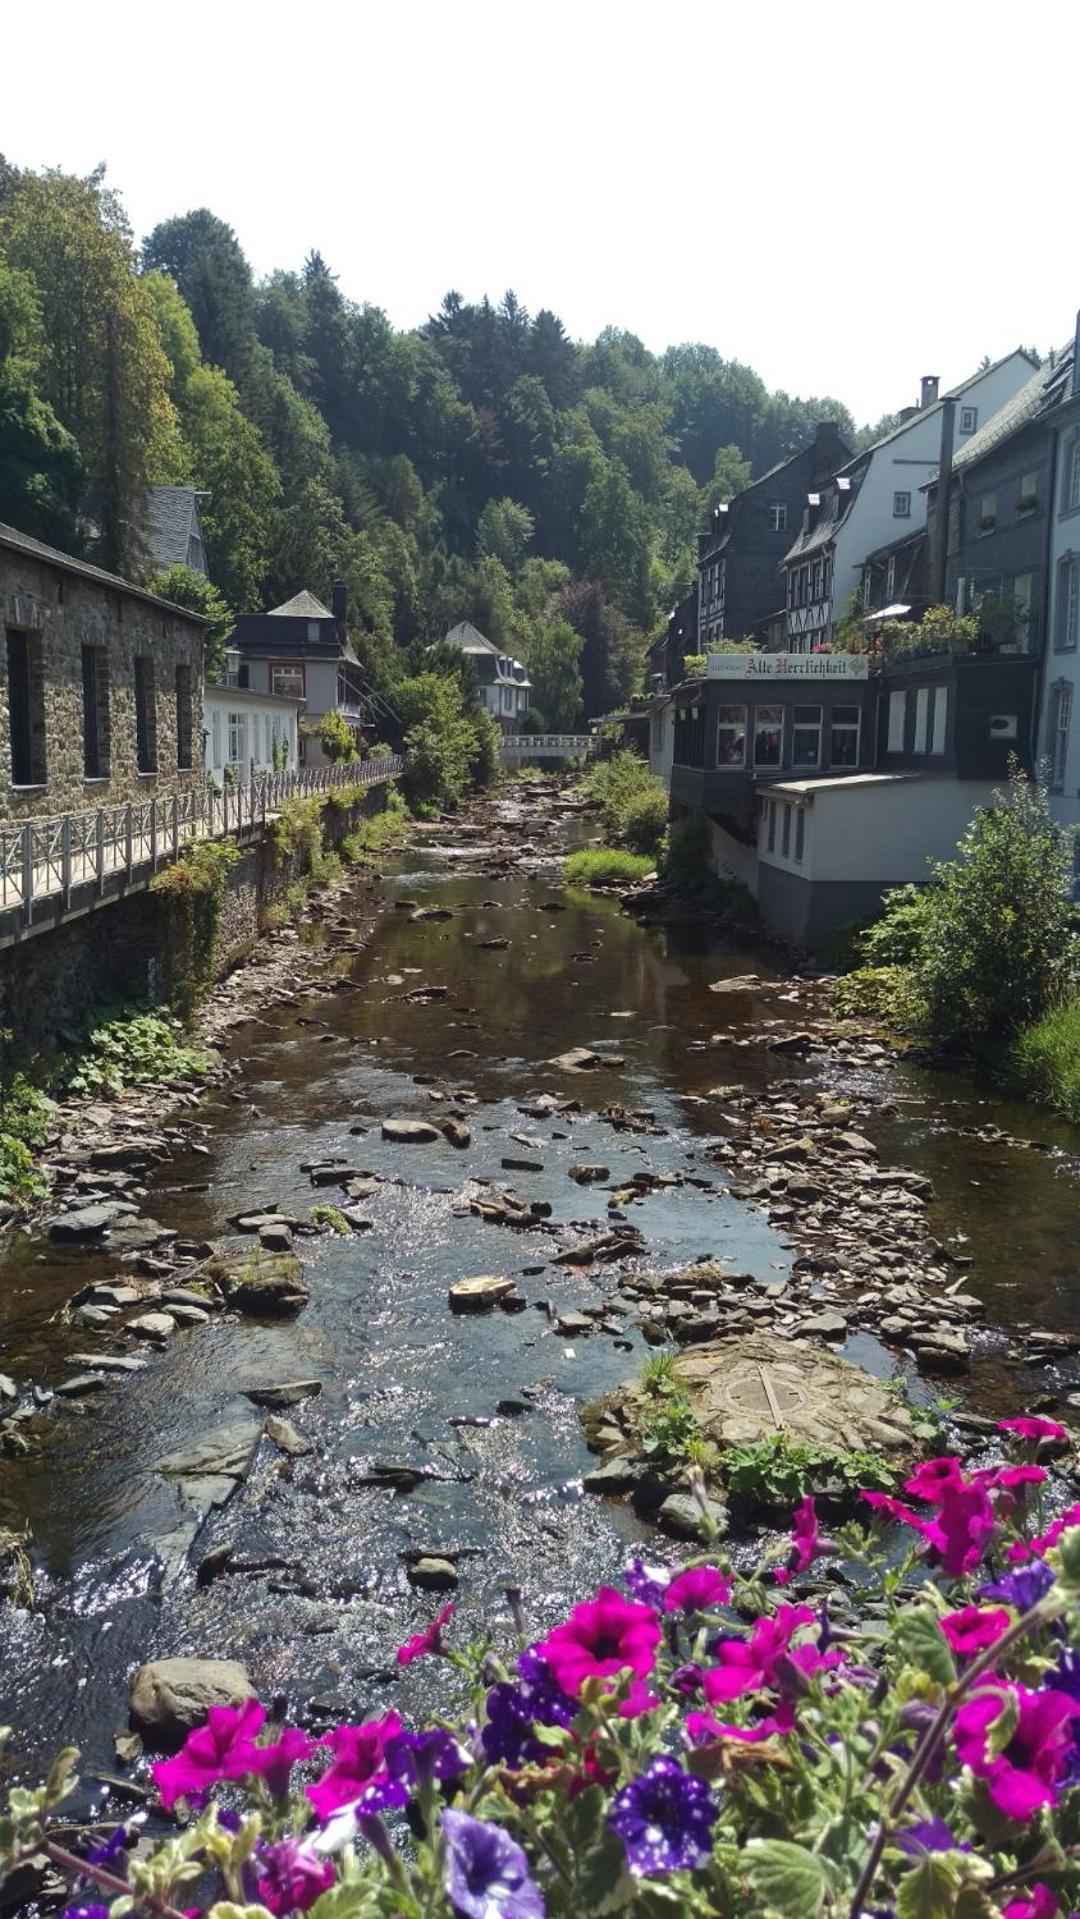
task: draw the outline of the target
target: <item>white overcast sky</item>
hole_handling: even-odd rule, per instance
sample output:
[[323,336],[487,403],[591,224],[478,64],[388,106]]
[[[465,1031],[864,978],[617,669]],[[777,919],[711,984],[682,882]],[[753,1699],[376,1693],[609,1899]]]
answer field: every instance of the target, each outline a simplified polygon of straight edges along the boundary
[[653,0],[500,0],[216,0],[161,7],[145,0],[40,1],[3,9],[0,148],[15,165],[86,171],[103,159],[140,238],[160,219],[205,204],[234,227],[256,273],[299,266],[311,248],[323,253],[347,296],[381,305],[399,327],[419,324],[452,286],[470,299],[512,288],[530,310],[550,305],[579,339],[615,323],[656,349],[687,339],[707,342],[794,394],[835,394],[863,421],[915,400],[923,372],[951,383],[1020,343],[1045,349],[1070,337],[1080,293],[1077,157],[1079,10],[1075,0],[826,0]]

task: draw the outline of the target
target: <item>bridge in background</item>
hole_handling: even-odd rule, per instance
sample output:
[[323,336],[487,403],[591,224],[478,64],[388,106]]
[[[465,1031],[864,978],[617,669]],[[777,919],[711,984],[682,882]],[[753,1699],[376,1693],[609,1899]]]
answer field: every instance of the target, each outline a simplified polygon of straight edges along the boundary
[[592,734],[520,734],[503,734],[500,743],[500,757],[504,763],[512,765],[534,760],[576,759],[599,756],[607,742]]

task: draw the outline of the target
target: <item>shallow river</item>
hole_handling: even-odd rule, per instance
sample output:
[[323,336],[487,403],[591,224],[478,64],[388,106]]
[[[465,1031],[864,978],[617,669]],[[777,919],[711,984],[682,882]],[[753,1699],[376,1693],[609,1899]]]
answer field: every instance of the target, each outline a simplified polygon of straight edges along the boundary
[[[391,1702],[407,1711],[415,1680],[395,1675],[393,1649],[438,1603],[409,1586],[408,1560],[424,1548],[456,1559],[462,1628],[507,1619],[504,1586],[517,1583],[537,1624],[620,1566],[645,1530],[623,1509],[583,1496],[578,1404],[626,1378],[644,1351],[638,1334],[560,1337],[547,1313],[589,1307],[618,1289],[611,1268],[589,1276],[548,1263],[559,1240],[485,1223],[467,1212],[471,1179],[493,1179],[552,1206],[554,1223],[606,1226],[606,1193],[569,1180],[572,1161],[601,1161],[617,1182],[645,1166],[697,1179],[630,1209],[655,1268],[714,1253],[764,1277],[784,1273],[792,1252],[756,1212],[725,1194],[722,1171],[709,1161],[711,1085],[736,1078],[749,1086],[808,1071],[757,1047],[694,1050],[725,1024],[776,1015],[776,1002],[718,1000],[706,988],[719,974],[768,970],[760,955],[707,952],[700,937],[641,929],[613,903],[560,889],[557,869],[495,878],[471,873],[462,846],[430,844],[404,855],[384,894],[454,908],[452,920],[424,923],[355,895],[369,947],[342,962],[360,989],[278,1010],[235,1037],[243,1075],[203,1107],[209,1155],[174,1159],[152,1183],[146,1210],[189,1236],[226,1237],[229,1216],[269,1204],[301,1215],[318,1198],[300,1164],[344,1154],[357,1170],[392,1176],[364,1206],[374,1229],[359,1237],[298,1240],[312,1299],[293,1323],[224,1319],[174,1334],[143,1371],[56,1412],[39,1456],[0,1464],[0,1524],[30,1525],[39,1605],[28,1615],[0,1607],[0,1720],[13,1722],[26,1760],[74,1737],[92,1765],[113,1769],[112,1732],[125,1724],[127,1674],[141,1659],[180,1651],[244,1659],[264,1699],[280,1693],[313,1723]],[[962,1088],[903,1069],[863,1078],[860,1090],[888,1106],[871,1131],[887,1156],[932,1173],[938,1193],[932,1227],[973,1255],[972,1283],[997,1320],[1073,1324],[1078,1276],[1076,1137],[1049,1121],[959,1095]],[[154,1462],[225,1425],[262,1422],[244,1389],[302,1376],[321,1379],[323,1391],[287,1414],[316,1450],[286,1461],[263,1439],[246,1483],[207,1522],[187,1559],[175,1563],[181,1497]],[[0,1365],[20,1378],[55,1384],[92,1336],[55,1324],[55,1315],[86,1280],[118,1275],[115,1259],[17,1240],[0,1266]],[[422,1082],[430,1078],[469,1096],[470,1148],[383,1143],[380,1119],[441,1113]],[[453,1279],[492,1271],[514,1276],[530,1304],[522,1315],[452,1316],[445,1295]],[[262,1568],[196,1587],[192,1566],[223,1541]],[[989,1146],[954,1130],[988,1121],[1048,1141],[1049,1154]],[[595,1114],[613,1101],[653,1112],[664,1137],[617,1134]],[[576,1044],[621,1056],[624,1066],[571,1076],[548,1062]],[[376,1460],[421,1468],[426,1475],[408,1495],[365,1483]],[[517,1105],[541,1090],[582,1101],[581,1116],[528,1119]],[[423,981],[448,987],[445,1001],[408,1004],[401,995]],[[887,1372],[889,1356],[865,1338],[852,1355]],[[503,1172],[505,1154],[543,1161],[542,1173]],[[482,950],[480,941],[505,937],[507,950]]]

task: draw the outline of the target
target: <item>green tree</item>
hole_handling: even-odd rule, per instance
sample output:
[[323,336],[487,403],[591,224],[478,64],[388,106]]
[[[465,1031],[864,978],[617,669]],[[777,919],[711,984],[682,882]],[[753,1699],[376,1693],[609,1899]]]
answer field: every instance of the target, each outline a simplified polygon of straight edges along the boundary
[[488,501],[481,513],[477,525],[476,548],[479,558],[495,558],[511,574],[516,573],[524,558],[525,550],[534,533],[533,517],[526,508],[510,498]]
[[200,366],[187,379],[181,399],[181,415],[189,478],[208,495],[201,508],[210,573],[230,604],[239,612],[258,610],[271,564],[271,549],[281,488],[277,471],[255,424],[243,414],[237,389],[218,367]]
[[396,692],[396,705],[405,727],[405,790],[411,804],[419,810],[454,809],[465,796],[477,756],[478,732],[466,709],[460,682],[454,675],[427,671],[401,681]]
[[40,347],[36,377],[38,392],[79,445],[87,476],[86,507],[97,528],[97,548],[105,565],[135,571],[140,563],[146,492],[151,484],[177,477],[182,463],[176,415],[169,393],[170,370],[158,332],[150,296],[137,273],[130,235],[117,197],[106,188],[100,171],[84,179],[52,171],[22,174],[0,210],[0,254],[32,283],[40,326]]
[[174,564],[156,575],[149,583],[150,589],[175,605],[203,615],[210,623],[204,634],[204,664],[207,681],[220,682],[224,672],[226,647],[235,629],[235,620],[231,609],[222,595],[209,580],[184,564]]
[[314,729],[325,757],[332,763],[352,764],[360,758],[353,731],[342,714],[336,710],[330,710],[321,717]]
[[532,704],[549,730],[560,732],[576,730],[582,722],[583,687],[580,664],[583,643],[581,636],[566,618],[555,617],[536,622],[527,645],[527,662],[533,686]]
[[85,472],[77,443],[35,389],[33,375],[41,340],[32,283],[0,261],[0,519],[27,533],[71,551],[78,550],[77,514]]
[[172,276],[193,317],[205,362],[223,369],[236,384],[244,388],[250,371],[255,343],[254,298],[250,269],[232,229],[204,207],[160,223],[143,243],[143,264]]
[[712,476],[701,491],[701,523],[705,525],[718,504],[730,501],[750,483],[752,471],[750,462],[744,458],[738,446],[732,444],[716,448]]

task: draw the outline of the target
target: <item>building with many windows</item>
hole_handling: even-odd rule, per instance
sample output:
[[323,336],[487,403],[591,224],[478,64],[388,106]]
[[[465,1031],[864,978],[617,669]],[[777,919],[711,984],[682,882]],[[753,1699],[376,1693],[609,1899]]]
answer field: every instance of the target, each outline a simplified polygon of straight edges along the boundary
[[442,644],[462,653],[475,670],[480,700],[503,732],[519,731],[529,710],[531,686],[526,667],[519,661],[502,652],[468,621],[461,621],[448,631]]
[[338,581],[334,586],[332,611],[307,589],[267,613],[238,617],[232,643],[240,656],[236,682],[250,691],[304,703],[305,725],[300,737],[300,755],[307,763],[318,764],[324,760],[316,729],[321,718],[334,711],[344,718],[359,746],[364,726],[370,723],[372,696],[347,634],[345,585]]
[[725,639],[761,637],[765,623],[782,602],[783,562],[800,519],[808,492],[823,485],[850,456],[834,422],[820,424],[811,443],[775,466],[714,512],[709,530],[699,537],[698,580],[698,640],[696,652],[716,651]]
[[145,799],[184,790],[202,779],[203,619],[115,575],[54,549],[5,525],[0,525],[0,613],[4,638],[0,653],[0,818],[25,819]]
[[1076,708],[1080,692],[1080,468],[1080,326],[1068,380],[1052,423],[1052,485],[1048,502],[1047,612],[1040,718],[1037,749],[1046,774],[1052,810],[1059,822],[1076,833],[1076,869],[1080,879],[1080,717]]

